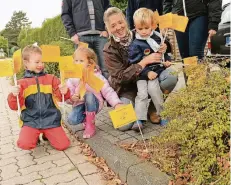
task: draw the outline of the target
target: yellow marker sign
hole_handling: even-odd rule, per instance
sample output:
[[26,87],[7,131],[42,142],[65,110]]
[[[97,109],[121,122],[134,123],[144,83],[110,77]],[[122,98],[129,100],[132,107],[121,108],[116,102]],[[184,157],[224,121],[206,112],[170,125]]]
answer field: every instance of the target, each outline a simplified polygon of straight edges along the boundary
[[82,78],[83,72],[83,66],[80,64],[74,64],[73,61],[73,57],[71,56],[62,56],[64,57],[60,57],[59,62],[60,60],[59,64],[59,68],[61,72],[62,70],[62,77],[65,78]]
[[81,100],[82,100],[86,92],[86,86],[84,85],[86,85],[81,79],[80,86],[79,95]]
[[13,64],[11,60],[3,60],[5,61],[0,61],[0,77],[8,77],[13,76],[14,73],[13,68]]
[[93,72],[90,72],[87,77],[87,84],[93,88],[96,92],[100,92],[100,91],[102,88],[104,84],[104,81],[100,79],[96,76],[95,76]]
[[152,28],[155,30],[158,26],[157,24],[159,23],[159,14],[157,10],[155,12],[154,10],[153,17],[153,24]]
[[189,21],[188,17],[182,16],[180,16],[176,14],[172,14],[172,29],[182,32],[185,32],[188,22]]
[[89,44],[88,43],[80,42],[79,41],[78,47],[88,48]]
[[198,63],[198,58],[195,56],[191,57],[188,57],[183,59],[184,63],[184,64],[189,65],[197,65]]
[[42,52],[42,61],[45,62],[59,62],[60,56],[60,48],[59,46],[47,45],[43,45],[41,46]]
[[13,59],[14,69],[14,73],[16,73],[20,72],[22,65],[22,56],[21,49],[20,49],[16,51],[15,51],[13,55]]
[[118,128],[124,126],[137,120],[136,114],[132,105],[133,104],[129,104],[124,106],[123,106],[115,110],[109,112],[109,114],[113,123],[114,128]]
[[171,28],[172,26],[172,21],[173,17],[171,16],[174,14],[170,13],[167,13],[167,14],[160,16],[159,17],[159,28],[162,29],[167,28]]

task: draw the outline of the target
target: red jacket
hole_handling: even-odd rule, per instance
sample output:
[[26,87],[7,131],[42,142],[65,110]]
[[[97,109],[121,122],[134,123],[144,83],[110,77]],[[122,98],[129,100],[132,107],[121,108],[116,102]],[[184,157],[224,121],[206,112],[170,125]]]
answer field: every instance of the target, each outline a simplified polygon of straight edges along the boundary
[[[33,128],[44,129],[58,127],[61,125],[61,113],[57,104],[57,101],[62,101],[62,95],[59,89],[60,81],[58,78],[53,75],[47,74],[43,72],[37,74],[30,71],[26,71],[23,79],[18,80],[18,85],[20,85],[20,89],[19,98],[21,113],[21,120],[24,126],[25,125]],[[17,101],[16,97],[11,92],[8,96],[8,101],[9,107],[13,110],[17,110]],[[69,89],[65,96],[65,100],[70,98],[70,93]]]

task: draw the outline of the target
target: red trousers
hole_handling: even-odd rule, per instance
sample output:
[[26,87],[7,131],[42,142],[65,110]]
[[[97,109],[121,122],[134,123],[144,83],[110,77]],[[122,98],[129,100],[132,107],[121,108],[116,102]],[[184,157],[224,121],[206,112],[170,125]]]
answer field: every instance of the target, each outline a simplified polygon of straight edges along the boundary
[[25,150],[29,150],[35,148],[37,144],[37,142],[39,138],[40,133],[43,133],[50,143],[54,148],[61,151],[64,150],[69,147],[70,143],[70,142],[66,134],[61,126],[59,127],[47,129],[36,129],[31,127],[25,126],[24,125],[21,129],[17,143],[18,147]]

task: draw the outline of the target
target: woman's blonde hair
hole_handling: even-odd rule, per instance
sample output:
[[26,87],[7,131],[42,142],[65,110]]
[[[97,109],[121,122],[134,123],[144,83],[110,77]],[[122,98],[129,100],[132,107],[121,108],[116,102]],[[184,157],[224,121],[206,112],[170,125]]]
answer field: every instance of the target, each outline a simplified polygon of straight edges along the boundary
[[30,58],[30,56],[32,53],[36,53],[42,55],[42,51],[40,47],[33,45],[29,45],[25,47],[22,51],[22,59],[28,61]]
[[108,30],[109,24],[109,17],[113,15],[117,14],[121,15],[124,20],[127,26],[127,21],[124,14],[123,14],[122,10],[118,9],[120,8],[115,7],[111,7],[107,9],[104,13],[104,22]]
[[145,8],[138,8],[140,9],[136,10],[133,16],[134,24],[138,24],[136,23],[143,25],[148,25],[148,20],[151,20],[151,25],[155,24],[154,23],[154,14],[152,10]]
[[[90,48],[78,47],[75,51],[73,57],[74,59],[77,54],[77,52],[81,52],[85,54],[88,60],[90,65],[96,65],[98,62],[96,53]],[[93,61],[95,62],[92,62]]]

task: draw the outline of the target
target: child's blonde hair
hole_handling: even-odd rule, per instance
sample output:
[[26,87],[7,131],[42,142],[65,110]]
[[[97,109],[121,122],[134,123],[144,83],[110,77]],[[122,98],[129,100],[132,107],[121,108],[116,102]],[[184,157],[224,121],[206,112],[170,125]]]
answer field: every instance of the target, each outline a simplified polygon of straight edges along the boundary
[[152,10],[145,8],[138,8],[140,9],[136,10],[133,16],[134,24],[138,24],[137,23],[142,25],[142,26],[144,25],[148,25],[148,20],[151,20],[151,25],[155,24],[154,23],[154,14]]
[[25,47],[22,52],[22,59],[28,61],[30,57],[31,53],[36,53],[42,55],[42,51],[40,47],[33,45],[29,45]]
[[[95,51],[89,48],[79,47],[75,50],[73,57],[74,59],[75,57],[77,53],[77,52],[81,52],[85,54],[87,58],[90,65],[96,65],[98,62],[96,53],[94,52]],[[93,61],[95,62],[92,62]]]

